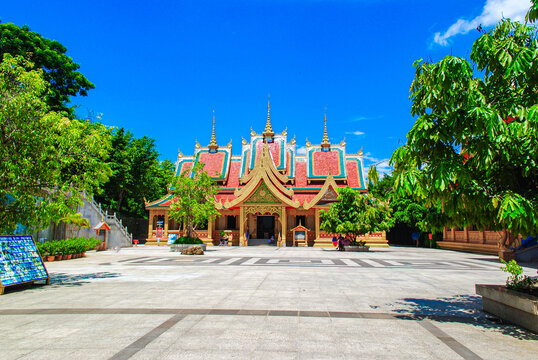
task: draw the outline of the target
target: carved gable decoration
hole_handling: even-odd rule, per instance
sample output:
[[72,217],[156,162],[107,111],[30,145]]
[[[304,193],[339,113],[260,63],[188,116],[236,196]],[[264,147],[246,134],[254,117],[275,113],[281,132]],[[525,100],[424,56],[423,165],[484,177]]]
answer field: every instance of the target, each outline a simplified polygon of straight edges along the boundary
[[248,203],[281,203],[281,201],[271,193],[266,184],[262,181],[258,187],[250,197],[245,201],[243,202]]
[[329,187],[321,198],[319,202],[317,203],[322,204],[323,204],[335,202],[337,201],[337,197],[338,195],[336,191],[331,187]]

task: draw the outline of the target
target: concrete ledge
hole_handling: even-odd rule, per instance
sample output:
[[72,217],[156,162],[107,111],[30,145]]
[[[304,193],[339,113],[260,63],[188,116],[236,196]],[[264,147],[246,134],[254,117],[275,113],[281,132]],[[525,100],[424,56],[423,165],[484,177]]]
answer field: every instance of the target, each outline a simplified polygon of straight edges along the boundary
[[487,312],[495,315],[507,322],[521,326],[538,334],[538,298],[531,295],[507,289],[506,287],[498,285],[487,285],[475,284],[477,294],[482,296],[483,310]]
[[487,244],[465,243],[462,242],[444,241],[437,242],[437,243],[441,249],[453,250],[471,252],[486,254],[494,255],[498,255],[499,250],[497,245]]

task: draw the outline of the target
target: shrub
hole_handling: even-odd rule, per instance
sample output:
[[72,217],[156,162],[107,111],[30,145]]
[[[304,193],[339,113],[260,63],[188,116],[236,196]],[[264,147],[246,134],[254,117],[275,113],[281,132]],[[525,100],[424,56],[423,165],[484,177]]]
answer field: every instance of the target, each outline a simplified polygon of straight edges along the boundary
[[526,275],[522,275],[523,269],[515,260],[510,260],[508,263],[501,259],[501,262],[505,265],[501,267],[502,272],[503,271],[510,274],[507,278],[506,284],[506,288],[518,291],[525,291],[529,292],[532,288],[536,281],[536,280]]
[[203,244],[203,243],[199,238],[195,237],[182,236],[182,237],[177,238],[174,242],[174,244]]

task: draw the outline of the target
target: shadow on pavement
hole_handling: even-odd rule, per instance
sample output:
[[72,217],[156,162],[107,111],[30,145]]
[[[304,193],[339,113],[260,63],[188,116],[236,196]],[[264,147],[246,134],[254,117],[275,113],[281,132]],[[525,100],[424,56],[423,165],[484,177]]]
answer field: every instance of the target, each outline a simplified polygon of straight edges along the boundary
[[118,278],[121,275],[119,273],[103,272],[97,272],[95,273],[78,274],[56,273],[50,274],[50,285],[54,287],[55,286],[80,286],[91,282],[91,280],[100,279]]
[[482,311],[481,296],[475,295],[456,295],[458,296],[431,299],[417,298],[407,298],[401,299],[394,305],[398,308],[392,311],[402,314],[402,318],[406,318],[406,315],[411,315],[410,318],[427,318],[441,322],[446,322],[467,323],[475,326],[493,330],[522,340],[538,340],[538,335],[519,327],[510,324],[504,323],[499,319]]

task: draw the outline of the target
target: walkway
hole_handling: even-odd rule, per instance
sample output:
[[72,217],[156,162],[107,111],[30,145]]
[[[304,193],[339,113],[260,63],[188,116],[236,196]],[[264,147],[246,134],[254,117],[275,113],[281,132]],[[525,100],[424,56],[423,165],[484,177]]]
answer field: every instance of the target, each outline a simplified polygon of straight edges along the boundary
[[[67,358],[94,359],[341,359],[515,359],[532,359],[538,352],[538,337],[516,327],[490,320],[480,309],[480,298],[474,294],[474,283],[504,283],[505,277],[494,257],[429,249],[400,248],[376,249],[369,253],[344,253],[315,248],[279,248],[267,247],[212,248],[203,257],[190,257],[168,252],[165,248],[140,247],[113,252],[89,253],[87,258],[46,264],[52,276],[52,285],[5,291],[6,295],[0,297],[0,347],[3,359],[58,359]],[[533,274],[536,269],[526,268],[526,273]]]

